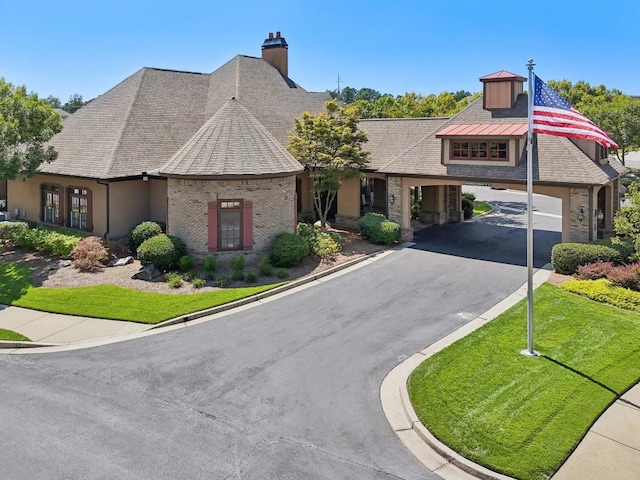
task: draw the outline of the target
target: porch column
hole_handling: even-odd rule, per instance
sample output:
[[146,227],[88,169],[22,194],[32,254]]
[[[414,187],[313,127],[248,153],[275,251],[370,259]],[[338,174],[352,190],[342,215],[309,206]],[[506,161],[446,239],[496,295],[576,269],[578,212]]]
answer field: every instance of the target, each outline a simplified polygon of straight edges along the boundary
[[[572,242],[586,242],[590,241],[589,228],[589,217],[591,216],[593,221],[593,205],[590,209],[589,192],[588,188],[572,188],[570,196],[569,207],[567,214],[570,223],[569,232],[569,237],[567,241]],[[596,238],[593,232],[591,238]],[[563,242],[565,240],[563,232]],[[563,217],[565,213],[563,210]]]
[[397,223],[401,226],[401,237],[403,241],[408,241],[413,239],[413,230],[410,223],[410,196],[409,187],[404,185],[401,177],[389,177],[387,181],[387,203],[388,219]]

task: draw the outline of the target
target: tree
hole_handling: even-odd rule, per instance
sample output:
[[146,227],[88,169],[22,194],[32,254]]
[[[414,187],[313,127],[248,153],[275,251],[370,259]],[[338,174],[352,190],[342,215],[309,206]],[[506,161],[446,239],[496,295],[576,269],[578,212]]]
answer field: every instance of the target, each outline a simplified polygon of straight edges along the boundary
[[61,100],[57,97],[51,95],[44,99],[42,100],[46,102],[54,108],[62,108]]
[[630,200],[631,206],[622,206],[618,212],[616,212],[614,219],[614,230],[618,236],[615,238],[623,244],[633,248],[637,257],[640,253],[640,182],[635,182],[628,187],[627,198]]
[[290,133],[287,150],[302,163],[309,172],[313,183],[313,196],[315,208],[320,213],[322,229],[326,228],[327,216],[338,191],[345,180],[362,176],[362,171],[367,165],[369,153],[361,148],[368,139],[366,133],[358,129],[359,118],[356,109],[352,107],[340,107],[336,100],[325,101],[325,111],[315,116],[305,111],[301,118],[294,118],[294,131]]
[[68,101],[61,107],[66,111],[71,114],[76,111],[87,103],[83,101],[83,96],[77,93],[70,96]]
[[44,143],[50,140],[54,135],[62,130],[61,116],[44,100],[39,99],[36,93],[27,93],[25,86],[15,87],[0,77],[0,180],[14,179],[20,176],[25,179],[35,175],[38,167],[45,162],[51,162],[57,157],[57,153],[52,146],[45,147]]

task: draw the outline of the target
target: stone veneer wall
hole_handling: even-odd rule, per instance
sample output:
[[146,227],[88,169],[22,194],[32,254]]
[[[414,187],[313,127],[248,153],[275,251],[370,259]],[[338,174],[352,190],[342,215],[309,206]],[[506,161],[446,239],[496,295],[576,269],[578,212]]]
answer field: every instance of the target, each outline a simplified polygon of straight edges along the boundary
[[167,184],[168,206],[168,216],[167,229],[169,234],[178,236],[184,240],[189,251],[196,254],[208,254],[208,204],[213,201],[232,200],[240,199],[253,202],[253,253],[269,250],[274,236],[281,232],[294,233],[296,228],[295,175],[277,178],[234,180],[194,180],[175,178],[169,178]]
[[[585,189],[572,188],[570,195],[570,217],[571,221],[570,230],[570,242],[586,242],[590,240],[589,231],[589,191]],[[578,220],[577,215],[581,208],[584,214],[584,218],[582,221]]]
[[[401,177],[387,177],[387,203],[388,219],[397,223],[401,226],[401,239],[404,241],[411,241],[413,238],[413,229],[410,225],[410,214],[409,189],[403,190]],[[403,213],[405,213],[408,226],[404,226],[403,217]],[[407,210],[403,212],[403,204]],[[392,197],[394,201],[391,203]]]
[[447,222],[461,222],[463,219],[463,213],[462,208],[461,197],[462,187],[459,185],[448,185],[445,193],[446,197],[447,218]]

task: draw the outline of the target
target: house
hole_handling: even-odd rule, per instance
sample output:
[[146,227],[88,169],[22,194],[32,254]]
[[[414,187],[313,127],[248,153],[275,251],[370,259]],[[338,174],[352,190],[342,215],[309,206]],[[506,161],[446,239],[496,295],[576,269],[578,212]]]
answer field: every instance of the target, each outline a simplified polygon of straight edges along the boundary
[[[322,110],[328,94],[308,92],[288,77],[288,45],[279,32],[263,41],[261,58],[238,55],[210,74],[147,68],[141,69],[64,120],[64,130],[50,141],[60,154],[54,162],[42,165],[37,175],[27,181],[11,181],[8,185],[8,207],[22,219],[62,225],[111,238],[124,237],[137,223],[148,219],[166,222],[168,233],[182,237],[191,253],[267,251],[276,233],[294,232],[298,216],[312,214],[311,180],[299,162],[284,149],[295,117],[306,111],[316,113]],[[412,238],[411,209],[415,201],[422,221],[433,224],[462,221],[461,186],[469,182],[484,182],[524,190],[526,179],[527,96],[522,92],[525,78],[503,71],[480,78],[484,95],[452,118],[392,119],[363,120],[359,127],[367,132],[370,163],[363,178],[346,181],[338,193],[333,216],[337,225],[354,227],[364,211],[381,211],[402,226],[404,239]],[[609,232],[618,206],[619,177],[626,169],[596,143],[539,135],[534,146],[534,191],[563,199],[563,241],[586,241]]]
[[167,223],[167,233],[183,237],[190,251],[199,254],[221,251],[266,250],[274,236],[283,231],[294,232],[297,220],[296,175],[304,169],[284,148],[295,117],[306,111],[317,113],[323,109],[329,94],[308,92],[288,78],[288,45],[279,32],[263,41],[261,58],[238,55],[210,74],[143,68],[65,119],[63,131],[51,140],[59,155],[55,161],[41,166],[37,175],[25,182],[19,180],[8,183],[8,200],[11,211],[17,210],[21,219],[66,226],[110,238],[124,238],[135,224],[149,219]]

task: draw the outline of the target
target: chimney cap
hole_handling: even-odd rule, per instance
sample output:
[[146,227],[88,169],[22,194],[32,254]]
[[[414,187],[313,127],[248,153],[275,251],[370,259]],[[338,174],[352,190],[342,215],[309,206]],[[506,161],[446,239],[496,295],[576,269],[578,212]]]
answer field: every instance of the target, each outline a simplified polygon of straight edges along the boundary
[[504,81],[513,80],[523,82],[527,79],[523,77],[505,70],[500,71],[478,78],[482,82],[487,82]]
[[284,48],[288,49],[288,45],[284,37],[281,37],[281,32],[277,31],[275,37],[271,31],[268,37],[264,42],[261,49],[280,48]]

